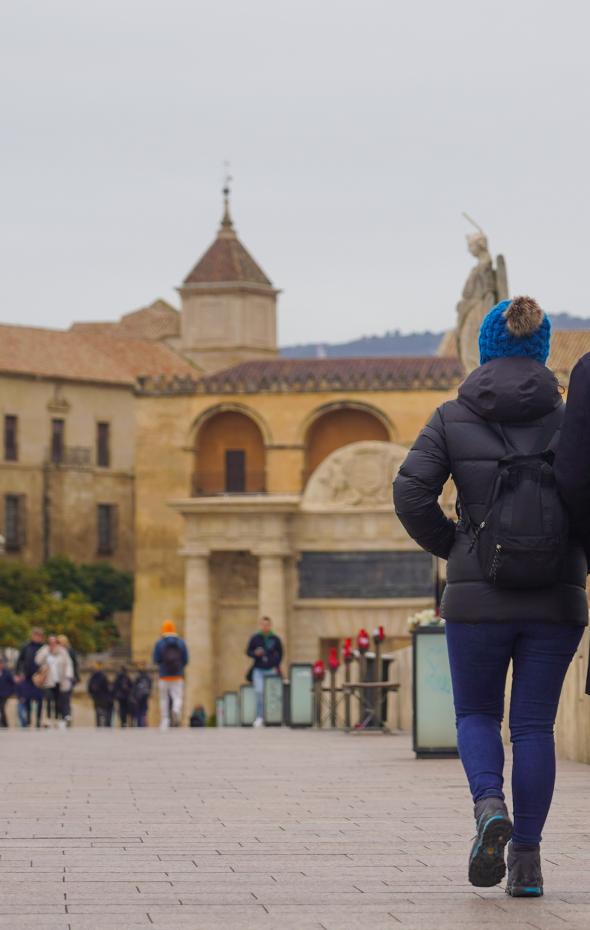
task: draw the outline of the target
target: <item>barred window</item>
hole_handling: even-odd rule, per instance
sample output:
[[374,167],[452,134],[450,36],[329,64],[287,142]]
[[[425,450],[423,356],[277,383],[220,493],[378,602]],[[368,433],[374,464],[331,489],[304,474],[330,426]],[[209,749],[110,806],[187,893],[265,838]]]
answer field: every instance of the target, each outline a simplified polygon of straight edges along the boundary
[[106,422],[97,422],[96,447],[96,461],[98,466],[107,468],[110,467],[110,423]]
[[244,492],[246,488],[246,454],[245,450],[235,450],[226,450],[225,457],[225,492]]
[[24,548],[26,540],[26,509],[25,511],[26,500],[25,495],[15,494],[6,494],[4,500],[4,527],[5,545],[6,551],[19,551]]
[[65,453],[65,420],[60,418],[53,418],[51,422],[51,462],[54,464],[59,464],[63,462]]
[[5,461],[18,461],[18,417],[15,415],[5,415],[4,420],[4,457]]
[[101,503],[97,505],[97,550],[98,554],[105,555],[112,554],[116,550],[117,544],[117,535],[118,509],[117,505]]

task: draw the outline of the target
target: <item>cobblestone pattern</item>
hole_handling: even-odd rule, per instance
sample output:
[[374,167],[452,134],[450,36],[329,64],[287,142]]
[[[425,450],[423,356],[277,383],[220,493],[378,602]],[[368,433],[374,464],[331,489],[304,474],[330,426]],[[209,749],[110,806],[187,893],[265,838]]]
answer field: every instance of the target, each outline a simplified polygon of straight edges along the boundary
[[395,930],[493,928],[560,930],[590,927],[590,770],[573,762],[560,765],[557,796],[544,842],[545,899],[532,901],[509,900],[502,887],[477,892],[466,881],[466,858],[473,827],[470,804],[459,763],[454,760],[414,760],[407,737],[269,730],[95,731],[76,729],[65,732],[0,731],[0,930],[252,930]]

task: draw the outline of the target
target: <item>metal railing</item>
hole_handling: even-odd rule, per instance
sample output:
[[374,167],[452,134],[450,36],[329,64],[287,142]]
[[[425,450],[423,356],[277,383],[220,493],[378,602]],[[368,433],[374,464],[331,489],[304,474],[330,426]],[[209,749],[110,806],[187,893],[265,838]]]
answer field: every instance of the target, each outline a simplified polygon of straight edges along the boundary
[[199,471],[193,475],[191,492],[193,496],[205,496],[223,494],[265,493],[266,489],[266,478],[264,470],[246,470],[244,488],[229,489],[226,471],[221,470],[213,470]]

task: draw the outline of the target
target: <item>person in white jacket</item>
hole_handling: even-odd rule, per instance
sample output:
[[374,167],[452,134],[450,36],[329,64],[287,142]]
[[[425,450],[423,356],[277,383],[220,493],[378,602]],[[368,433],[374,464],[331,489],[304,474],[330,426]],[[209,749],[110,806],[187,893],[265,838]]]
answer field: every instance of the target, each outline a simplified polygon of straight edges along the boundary
[[65,711],[67,704],[67,696],[72,689],[74,678],[74,670],[72,661],[68,651],[58,643],[56,636],[50,635],[45,645],[35,654],[35,662],[39,666],[38,679],[38,685],[45,690],[46,710],[48,720],[50,723],[53,715],[56,725],[66,728]]

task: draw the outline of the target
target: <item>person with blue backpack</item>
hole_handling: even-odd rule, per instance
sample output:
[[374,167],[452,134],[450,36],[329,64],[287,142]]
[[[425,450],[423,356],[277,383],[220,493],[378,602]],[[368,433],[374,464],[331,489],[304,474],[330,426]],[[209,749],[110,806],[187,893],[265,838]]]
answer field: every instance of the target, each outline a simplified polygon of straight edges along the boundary
[[160,706],[160,729],[168,729],[170,725],[174,727],[180,726],[181,720],[184,690],[184,672],[189,660],[188,650],[185,642],[177,633],[174,623],[167,619],[163,624],[161,630],[161,636],[156,643],[153,652],[153,663],[158,666]]
[[[447,562],[447,581],[441,604],[450,662],[459,751],[472,794],[477,832],[469,857],[468,874],[471,884],[484,888],[498,884],[506,874],[505,848],[509,841],[507,894],[538,898],[543,892],[540,852],[541,834],[551,805],[555,780],[554,724],[564,678],[588,621],[586,590],[587,563],[583,545],[569,531],[568,516],[558,492],[553,466],[565,409],[557,380],[546,366],[550,345],[550,321],[533,298],[519,297],[496,304],[483,320],[479,334],[480,365],[460,386],[457,398],[439,407],[412,447],[394,482],[395,512],[411,537],[424,549]],[[509,726],[513,750],[512,791],[514,820],[509,815],[503,789],[504,753],[501,732],[507,671],[511,660],[513,669]],[[437,501],[449,476],[457,490],[457,521],[446,517]]]

